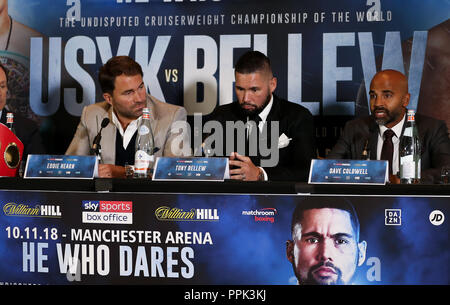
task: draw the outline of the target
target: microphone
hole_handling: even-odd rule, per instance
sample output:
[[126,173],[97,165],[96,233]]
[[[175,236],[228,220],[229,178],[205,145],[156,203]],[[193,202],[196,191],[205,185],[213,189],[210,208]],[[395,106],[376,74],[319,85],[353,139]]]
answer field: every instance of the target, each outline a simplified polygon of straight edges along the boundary
[[93,144],[91,150],[91,154],[99,155],[100,154],[101,146],[100,147],[101,135],[102,129],[106,127],[109,123],[110,122],[109,118],[104,118],[101,123],[101,127],[98,133],[95,138],[94,137]]
[[205,142],[202,143],[200,148],[202,153],[203,153],[206,158],[209,158],[212,154],[211,147],[207,147]]
[[367,149],[368,147],[368,141],[369,143],[368,138],[365,142],[364,148],[362,153],[361,158],[363,160],[370,160],[370,157]]
[[212,154],[212,150],[210,146],[208,147],[206,146],[206,142],[211,134],[212,133],[207,133],[206,135],[202,136],[203,140],[201,144],[199,146],[195,145],[197,146],[194,148],[194,156],[196,157],[200,156],[200,157],[204,156],[205,157],[210,157]]
[[[101,125],[101,129],[106,127],[109,123],[110,122],[109,118],[104,118],[102,121]],[[101,130],[100,131],[101,133]]]

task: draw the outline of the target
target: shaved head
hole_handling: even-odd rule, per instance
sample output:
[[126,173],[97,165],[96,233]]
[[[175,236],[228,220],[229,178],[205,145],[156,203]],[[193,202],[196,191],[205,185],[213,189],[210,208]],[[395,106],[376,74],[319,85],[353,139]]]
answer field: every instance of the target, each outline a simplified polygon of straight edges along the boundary
[[381,81],[396,87],[399,93],[407,94],[408,92],[408,81],[405,75],[402,73],[396,70],[384,70],[377,73],[376,73],[372,80],[371,84],[371,88],[374,83],[375,82],[379,82]]
[[406,76],[401,72],[394,70],[384,70],[375,74],[371,82],[369,94],[370,98],[371,115],[378,124],[391,128],[402,120],[406,112],[406,108],[409,103],[410,95],[408,92],[408,82]]

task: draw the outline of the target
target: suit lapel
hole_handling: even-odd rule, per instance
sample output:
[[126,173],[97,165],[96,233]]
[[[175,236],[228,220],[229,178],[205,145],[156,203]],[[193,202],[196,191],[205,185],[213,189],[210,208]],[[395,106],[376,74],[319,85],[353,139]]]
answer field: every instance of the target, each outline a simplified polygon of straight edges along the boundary
[[[271,131],[272,125],[271,123],[275,121],[279,121],[277,122],[280,123],[280,103],[278,99],[274,94],[273,97],[273,102],[272,107],[266,119],[265,126],[266,130],[263,130],[262,137],[264,137],[265,138],[267,147],[270,145],[271,141],[271,135],[272,135]],[[279,136],[278,134],[277,137]]]
[[[107,110],[108,118],[110,119],[110,123],[102,131],[102,142],[101,140],[103,161],[105,163],[110,163],[114,164],[116,155],[116,137],[117,129],[112,122],[112,106]],[[101,127],[101,125],[97,125],[98,131]],[[102,124],[101,123],[102,118],[98,123],[98,124]],[[109,162],[106,161],[109,160]]]
[[377,160],[377,148],[378,140],[379,128],[377,123],[370,118],[369,121],[369,131],[368,148],[370,152],[370,159],[373,160]]
[[[272,107],[268,115],[267,116],[265,124],[262,133],[259,133],[258,150],[258,160],[259,164],[261,159],[268,158],[266,157],[262,157],[260,153],[259,145],[259,141],[264,140],[265,142],[265,148],[268,149],[273,149],[270,146],[272,142],[271,141],[272,132],[271,131],[272,126],[271,122],[277,121],[280,125],[280,102],[278,98],[274,95],[273,96],[273,102]],[[279,135],[278,133],[277,138]],[[278,127],[281,128],[281,126]]]
[[[228,156],[230,152],[237,152],[245,155],[250,157],[253,162],[255,156],[249,156],[249,140],[246,133],[244,133],[244,137],[243,141],[244,145],[244,151],[238,150],[238,146],[242,143],[242,139],[239,134],[236,130],[231,131],[233,134],[228,135],[227,133],[229,132],[226,127],[227,125],[226,121],[234,121],[235,124],[240,121],[246,124],[247,118],[243,113],[240,108],[239,102],[235,101],[230,105],[230,109],[231,109],[230,113],[225,113],[223,117],[220,120],[224,129],[223,136],[224,136],[223,141],[223,148],[224,156]],[[229,147],[227,145],[227,139],[232,136],[233,138],[233,150],[229,151]]]
[[280,119],[280,103],[278,97],[275,95],[273,95],[273,104],[271,109],[268,115],[266,120],[267,122],[274,121],[279,121]]
[[1,123],[5,125],[6,125],[6,115],[8,111],[4,108],[3,109],[1,114],[0,123]]
[[[164,114],[157,111],[156,106],[155,98],[147,94],[147,107],[150,113],[150,123],[153,134],[155,148],[159,149],[156,154],[162,155],[164,152],[164,147],[166,139],[166,131],[160,132],[164,128],[164,119],[160,119]],[[161,110],[161,108],[158,109]]]

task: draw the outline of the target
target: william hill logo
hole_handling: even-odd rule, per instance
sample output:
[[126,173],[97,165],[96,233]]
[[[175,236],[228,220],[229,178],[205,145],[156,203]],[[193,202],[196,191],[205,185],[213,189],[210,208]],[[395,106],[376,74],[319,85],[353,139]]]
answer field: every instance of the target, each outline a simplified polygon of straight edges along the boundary
[[46,217],[61,218],[61,213],[60,206],[56,205],[42,205],[36,204],[38,205],[31,206],[27,204],[19,204],[12,202],[8,202],[3,207],[3,211],[6,216],[11,216],[34,217]]
[[218,221],[219,219],[217,209],[199,209],[193,208],[188,211],[184,211],[183,209],[177,208],[171,208],[167,206],[163,206],[155,209],[155,215],[158,220],[163,221]]

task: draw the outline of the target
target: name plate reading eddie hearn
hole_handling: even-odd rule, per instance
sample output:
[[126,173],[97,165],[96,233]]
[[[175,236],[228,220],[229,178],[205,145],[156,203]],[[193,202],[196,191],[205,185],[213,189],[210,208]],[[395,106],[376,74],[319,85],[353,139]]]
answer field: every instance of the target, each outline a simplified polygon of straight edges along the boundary
[[389,181],[388,172],[388,162],[383,160],[342,160],[320,159],[313,159],[311,165],[309,179],[309,184],[366,184],[383,185]]
[[27,161],[24,176],[24,178],[56,178],[79,179],[94,179],[94,173],[98,166],[96,156],[81,156],[59,155],[29,155]]
[[153,180],[166,180],[187,181],[191,180],[200,181],[224,181],[224,179],[229,179],[229,162],[228,158],[179,158],[159,157],[156,161],[153,178]]

